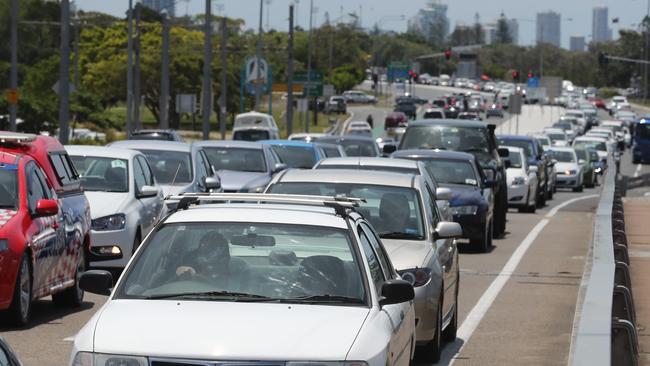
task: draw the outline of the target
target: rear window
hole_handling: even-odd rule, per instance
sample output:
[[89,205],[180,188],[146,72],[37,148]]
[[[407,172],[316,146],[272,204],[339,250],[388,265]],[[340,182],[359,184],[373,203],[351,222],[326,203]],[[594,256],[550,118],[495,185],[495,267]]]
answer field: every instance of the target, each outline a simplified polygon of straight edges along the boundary
[[256,141],[265,140],[270,138],[268,131],[262,130],[244,130],[242,131],[236,131],[233,135],[233,140]]

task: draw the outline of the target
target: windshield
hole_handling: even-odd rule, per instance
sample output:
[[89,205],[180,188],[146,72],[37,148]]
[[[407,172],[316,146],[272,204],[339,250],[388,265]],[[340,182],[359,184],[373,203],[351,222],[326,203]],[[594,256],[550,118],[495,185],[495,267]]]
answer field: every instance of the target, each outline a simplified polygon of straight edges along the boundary
[[551,140],[552,142],[561,141],[565,141],[566,137],[564,134],[554,133],[550,133],[552,134],[548,134],[548,136]]
[[437,149],[474,152],[479,151],[489,153],[489,146],[487,136],[487,129],[483,128],[462,127],[438,125],[440,126],[418,126],[409,128],[402,139],[402,143],[399,149]]
[[419,174],[419,170],[415,168],[411,168],[391,166],[367,165],[363,165],[329,164],[321,164],[314,169],[350,169],[355,170],[378,171],[391,172],[407,174]]
[[156,179],[159,184],[184,184],[192,182],[192,165],[190,153],[186,152],[159,150],[140,150],[146,157],[150,164]]
[[132,140],[153,140],[172,141],[174,140],[173,135],[169,134],[170,133],[154,132],[133,132],[130,138]]
[[498,144],[501,146],[509,146],[518,147],[524,149],[525,157],[535,156],[532,142],[526,140],[510,139],[498,138]]
[[[144,299],[169,298],[214,301],[260,301],[313,302],[331,303],[338,297],[345,297],[347,303],[364,305],[366,297],[361,272],[361,266],[352,248],[348,231],[336,228],[264,223],[211,222],[207,223],[186,223],[168,224],[152,234],[141,254],[132,264],[124,282],[117,291],[116,298]],[[317,300],[314,296],[323,297]]]
[[507,158],[510,162],[510,167],[519,169],[522,168],[522,161],[520,152],[510,151],[510,153]]
[[640,139],[650,139],[650,124],[638,124],[636,128],[635,133],[636,137]]
[[576,162],[576,158],[575,154],[571,151],[550,150],[550,152],[551,156],[559,162],[568,163],[574,163]]
[[128,192],[128,161],[123,159],[87,156],[81,156],[69,155],[80,176],[82,185],[85,191],[119,192]]
[[266,166],[263,153],[261,149],[232,148],[212,147],[203,147],[206,154],[211,165],[217,170],[225,170],[251,172],[266,172]]
[[607,151],[607,147],[605,142],[597,141],[593,141],[587,140],[585,141],[575,141],[573,145],[574,149],[594,149],[600,151]]
[[294,168],[311,169],[317,162],[314,149],[305,147],[291,146],[273,145],[272,148],[278,155],[282,163],[287,164],[289,167]]
[[233,140],[254,141],[266,140],[270,138],[269,132],[265,130],[260,130],[252,129],[250,130],[242,130],[234,132],[233,136]]
[[546,137],[539,137],[537,138],[536,138],[539,144],[540,144],[544,147],[546,147],[550,146],[550,140]]
[[[342,146],[345,152],[345,156],[358,157],[375,157],[379,156],[378,151],[376,147],[376,143],[371,140],[365,141],[361,140],[343,139],[342,140],[332,141],[332,143],[338,144]],[[328,143],[331,141],[327,141]]]
[[17,174],[17,169],[14,165],[10,166],[6,165],[2,165],[0,168],[0,209],[16,210],[18,206],[18,193]]
[[458,160],[425,160],[427,169],[434,177],[436,181],[442,184],[456,184],[463,185],[478,186],[479,181],[476,172],[471,163]]
[[418,199],[419,193],[413,188],[374,185],[364,184],[312,182],[280,182],[269,187],[269,193],[332,196],[343,195],[347,197],[365,198],[366,202],[362,202],[358,210],[374,227],[382,238],[387,238],[421,240],[425,238],[422,215]]

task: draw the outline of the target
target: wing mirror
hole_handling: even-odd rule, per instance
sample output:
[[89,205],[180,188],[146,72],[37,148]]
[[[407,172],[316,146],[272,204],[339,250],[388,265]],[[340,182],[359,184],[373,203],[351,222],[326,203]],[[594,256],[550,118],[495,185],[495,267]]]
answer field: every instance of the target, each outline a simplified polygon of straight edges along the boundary
[[140,190],[138,194],[138,197],[153,197],[158,195],[159,191],[156,187],[147,185],[144,185]]
[[439,222],[434,232],[434,240],[460,238],[462,235],[462,227],[457,222],[451,222],[443,221]]
[[216,177],[217,176],[213,176],[211,177],[205,177],[204,180],[204,186],[206,190],[212,190],[221,188],[221,185],[220,178]]
[[452,192],[449,188],[439,187],[437,188],[436,189],[436,195],[435,199],[438,200],[444,200],[448,201],[452,199]]
[[52,216],[57,214],[59,210],[59,206],[57,200],[51,199],[41,199],[37,201],[35,210],[34,217],[41,217]]
[[386,305],[402,303],[410,301],[414,299],[415,295],[413,286],[408,282],[404,280],[398,279],[392,279],[384,282],[381,288],[381,297],[379,301],[380,306]]
[[284,170],[288,169],[288,165],[283,163],[276,163],[274,167],[273,168],[272,173],[274,174]]
[[509,155],[509,149],[505,148],[498,148],[498,155],[503,158],[507,158]]
[[111,273],[107,271],[103,270],[89,270],[82,274],[79,280],[79,285],[81,289],[90,293],[107,296],[110,295],[113,284],[113,279]]

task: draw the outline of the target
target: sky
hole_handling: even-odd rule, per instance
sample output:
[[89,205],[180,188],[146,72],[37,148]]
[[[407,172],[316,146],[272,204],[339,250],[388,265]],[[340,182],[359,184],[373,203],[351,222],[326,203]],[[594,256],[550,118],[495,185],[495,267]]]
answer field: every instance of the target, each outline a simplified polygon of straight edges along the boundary
[[[451,31],[456,23],[472,24],[476,13],[480,15],[481,22],[493,22],[502,12],[509,18],[519,19],[519,45],[531,45],[535,38],[535,21],[536,13],[551,10],[558,12],[562,15],[561,38],[563,47],[568,47],[570,36],[586,36],[588,42],[591,33],[592,15],[592,8],[597,5],[604,5],[609,7],[610,26],[615,37],[621,28],[634,28],[641,21],[642,15],[647,13],[650,1],[637,0],[465,0],[437,0],[448,5],[448,14],[451,24]],[[428,0],[312,0],[314,8],[313,24],[318,25],[324,22],[326,11],[333,22],[349,13],[360,14],[362,27],[373,27],[377,22],[382,30],[406,31],[407,20],[417,13],[418,9],[424,7]],[[292,3],[296,4],[296,23],[305,29],[309,26],[309,0],[263,0],[265,9],[263,13],[263,25],[266,30],[267,18],[269,27],[280,30],[288,28],[288,6]],[[246,28],[257,28],[259,20],[259,0],[213,0],[213,13],[246,20]],[[128,6],[128,0],[73,0],[79,9],[86,10],[100,11],[123,17]],[[177,0],[176,11],[177,15],[204,13],[205,0]],[[612,24],[611,19],[617,17],[621,20],[617,24]]]

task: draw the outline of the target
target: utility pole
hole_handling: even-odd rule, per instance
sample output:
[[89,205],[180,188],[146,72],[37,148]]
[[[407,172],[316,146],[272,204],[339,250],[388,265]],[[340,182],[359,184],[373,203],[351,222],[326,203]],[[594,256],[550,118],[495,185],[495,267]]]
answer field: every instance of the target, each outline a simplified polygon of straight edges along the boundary
[[73,83],[75,90],[79,89],[80,78],[79,69],[79,49],[80,35],[81,25],[77,20],[76,24],[74,36],[74,51],[73,49],[74,57],[74,69],[73,73],[74,73]]
[[220,119],[220,131],[222,140],[226,140],[226,129],[227,107],[227,56],[228,34],[227,18],[223,15],[221,22],[221,31],[222,35],[221,50],[221,64],[222,68],[221,73]]
[[161,76],[160,99],[159,103],[160,123],[160,129],[169,129],[168,111],[169,91],[169,19],[166,11],[163,11],[162,16],[162,65]]
[[[306,88],[304,88],[303,93],[307,92],[306,95],[308,101],[309,99],[309,93],[311,89],[311,67],[312,45],[312,33],[313,11],[313,0],[310,0],[310,8],[308,41],[308,48],[307,77],[307,81]],[[308,133],[309,131],[309,102],[305,116],[305,132]],[[318,106],[314,106],[315,109]]]
[[[644,60],[648,60],[650,53],[650,38],[648,33],[650,32],[650,0],[648,0],[647,11],[646,16],[643,23],[644,23]],[[645,103],[647,99],[648,87],[648,65],[644,63],[643,72],[644,76],[643,91],[643,100]]]
[[287,107],[286,114],[287,134],[291,136],[293,129],[293,53],[294,31],[294,6],[290,4],[289,9],[289,26],[288,49],[287,84],[288,89],[287,92]]
[[[17,39],[18,13],[18,0],[11,0],[11,10],[10,31],[11,55],[10,84],[10,91],[16,94],[18,81],[17,72],[17,51],[18,43]],[[17,100],[16,103],[9,103],[10,121],[9,129],[12,131],[16,131],[17,108]]]
[[263,6],[264,0],[260,0],[259,25],[259,32],[257,45],[256,50],[256,57],[255,61],[256,67],[255,97],[255,111],[260,111],[261,90],[261,86],[260,81],[262,76],[261,73],[261,56],[262,40],[263,30],[262,26],[263,20]]
[[65,145],[69,142],[69,59],[70,55],[69,34],[69,23],[70,19],[69,14],[69,0],[61,0],[60,4],[61,10],[61,26],[60,65],[59,96],[59,139],[61,143]]
[[134,105],[133,110],[133,122],[135,126],[135,129],[141,129],[142,127],[140,119],[141,99],[141,71],[140,62],[141,40],[141,32],[140,21],[142,4],[140,3],[136,5],[135,12],[136,17],[135,21],[136,37],[134,41],[135,61],[134,63],[133,98]]
[[211,6],[212,0],[205,0],[205,12],[204,35],[204,54],[203,77],[203,94],[202,98],[203,102],[202,119],[202,124],[203,140],[208,140],[210,131],[210,120],[212,109],[212,86],[211,73],[212,31],[212,15]]
[[128,4],[127,23],[127,64],[127,93],[126,124],[126,130],[127,140],[130,136],[132,131],[131,119],[133,115],[133,60],[133,29],[132,31],[133,23],[133,0],[129,0]]

